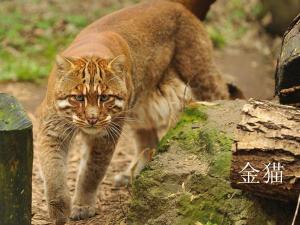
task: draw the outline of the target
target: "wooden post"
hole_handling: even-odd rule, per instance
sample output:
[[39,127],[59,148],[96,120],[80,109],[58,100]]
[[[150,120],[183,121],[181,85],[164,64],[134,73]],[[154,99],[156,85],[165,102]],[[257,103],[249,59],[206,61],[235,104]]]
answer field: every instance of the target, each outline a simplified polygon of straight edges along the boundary
[[300,109],[295,107],[282,105],[266,101],[259,101],[251,100],[243,107],[242,114],[242,121],[238,124],[235,139],[236,143],[233,147],[233,153],[230,179],[233,187],[249,191],[254,194],[260,195],[265,197],[287,201],[291,200],[296,201],[300,191]]
[[19,104],[16,99],[8,95],[0,93],[0,225],[31,225],[32,178],[33,149],[32,130],[32,124]]

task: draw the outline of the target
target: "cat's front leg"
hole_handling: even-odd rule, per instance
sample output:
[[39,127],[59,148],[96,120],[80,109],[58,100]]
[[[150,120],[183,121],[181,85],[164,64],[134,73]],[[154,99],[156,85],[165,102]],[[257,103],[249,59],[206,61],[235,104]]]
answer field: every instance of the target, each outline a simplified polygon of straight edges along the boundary
[[76,220],[86,219],[95,215],[96,211],[97,193],[97,189],[99,184],[103,178],[110,162],[114,151],[115,147],[116,140],[109,136],[93,136],[83,135],[85,144],[83,151],[83,156],[81,160],[80,166],[80,170],[77,178],[77,182],[75,194],[73,200],[71,215],[71,219]]
[[46,198],[48,206],[48,210],[50,218],[54,223],[56,225],[60,225],[64,224],[68,221],[70,213],[71,203],[69,191],[67,185],[67,179],[66,175],[67,171],[67,155],[69,144],[72,134],[71,135],[72,129],[65,131],[59,131],[51,126],[45,126],[39,130],[37,137],[38,157],[39,157],[40,169],[41,169],[44,181]]

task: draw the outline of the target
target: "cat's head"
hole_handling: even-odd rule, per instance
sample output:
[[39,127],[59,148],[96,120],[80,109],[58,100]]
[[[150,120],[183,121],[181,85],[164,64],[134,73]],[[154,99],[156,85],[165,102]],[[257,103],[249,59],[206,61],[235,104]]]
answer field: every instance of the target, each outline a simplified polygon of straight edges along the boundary
[[104,59],[96,57],[91,57],[71,58],[58,55],[56,60],[57,72],[57,80],[55,88],[55,101],[56,107],[59,113],[70,119],[74,124],[85,132],[91,134],[96,134],[108,126],[116,119],[123,117],[122,112],[126,111],[129,95],[126,84],[126,75],[128,68],[125,55],[123,55],[110,59]]

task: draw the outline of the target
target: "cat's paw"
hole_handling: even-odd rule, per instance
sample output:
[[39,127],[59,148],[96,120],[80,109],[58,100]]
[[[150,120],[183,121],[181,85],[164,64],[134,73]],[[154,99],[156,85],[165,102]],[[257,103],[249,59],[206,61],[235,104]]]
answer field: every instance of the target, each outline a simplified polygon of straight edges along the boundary
[[130,184],[131,180],[131,176],[126,173],[121,173],[117,175],[114,178],[114,184],[116,187],[127,186]]
[[66,224],[69,220],[70,210],[70,198],[66,196],[65,198],[61,198],[53,200],[51,200],[48,202],[48,206],[50,218],[53,222],[56,225],[62,225]]
[[57,225],[64,225],[68,223],[69,219],[70,218],[64,217],[60,217],[62,218],[58,218],[54,220],[54,224]]
[[86,205],[83,206],[79,205],[73,205],[70,218],[73,220],[81,220],[86,219],[92,217],[96,214],[96,210],[95,207]]

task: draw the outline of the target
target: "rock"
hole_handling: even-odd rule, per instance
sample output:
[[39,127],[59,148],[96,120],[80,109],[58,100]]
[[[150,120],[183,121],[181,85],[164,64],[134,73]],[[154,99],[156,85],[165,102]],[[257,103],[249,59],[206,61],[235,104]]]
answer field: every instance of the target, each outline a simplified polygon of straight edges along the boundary
[[233,132],[237,123],[241,120],[240,112],[245,101],[222,101],[215,105],[208,106],[194,104],[186,108],[178,124],[164,136],[158,147],[158,152],[151,163],[141,173],[133,183],[132,192],[132,198],[126,223],[134,225],[193,225],[197,224],[210,225],[272,225],[278,224],[283,225],[291,223],[294,209],[294,205],[264,199],[256,197],[237,189],[233,189],[230,185],[229,177],[232,153],[231,149],[233,141]]

